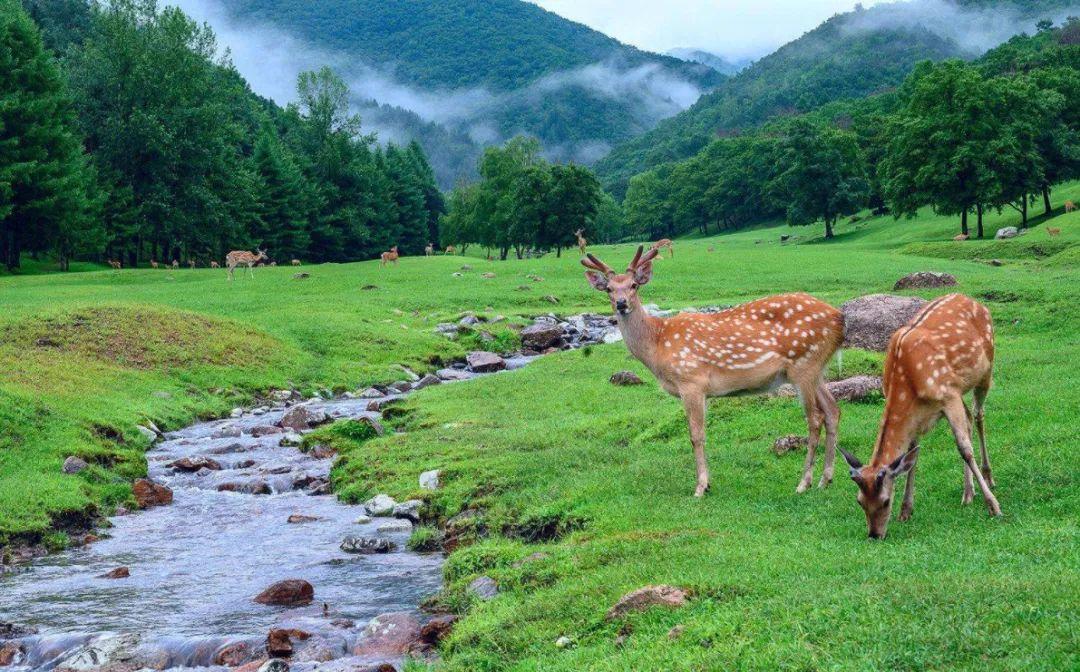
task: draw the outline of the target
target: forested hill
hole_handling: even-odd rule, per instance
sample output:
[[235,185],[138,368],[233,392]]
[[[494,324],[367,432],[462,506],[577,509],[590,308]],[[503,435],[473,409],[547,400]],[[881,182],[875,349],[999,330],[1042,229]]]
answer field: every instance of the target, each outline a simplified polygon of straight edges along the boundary
[[975,56],[1008,38],[1009,33],[1032,28],[1039,18],[1063,17],[1076,0],[1026,0],[1019,2],[992,0],[971,0],[964,2],[918,0],[910,3],[882,5],[837,15],[732,77],[681,114],[661,122],[655,129],[618,146],[595,166],[604,186],[620,197],[624,194],[630,178],[651,168],[695,154],[716,137],[736,135],[771,118],[808,112],[832,101],[866,96],[898,85],[920,60]]
[[221,0],[235,16],[252,21],[268,21],[315,45],[349,54],[371,64],[386,64],[405,82],[432,88],[453,89],[481,86],[498,92],[520,88],[547,74],[614,58],[630,66],[652,63],[660,65],[704,86],[717,80],[709,70],[671,57],[643,52],[578,23],[572,22],[533,4],[516,0],[321,0],[312,3],[300,0]]

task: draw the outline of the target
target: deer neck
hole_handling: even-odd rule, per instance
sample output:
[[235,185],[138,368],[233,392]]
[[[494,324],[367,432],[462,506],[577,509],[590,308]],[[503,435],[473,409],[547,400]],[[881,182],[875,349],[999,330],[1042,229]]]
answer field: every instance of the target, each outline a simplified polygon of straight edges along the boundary
[[649,316],[638,298],[634,297],[632,304],[632,309],[628,315],[622,315],[616,312],[617,323],[627,347],[634,356],[648,366],[653,359],[655,353],[661,319]]
[[890,396],[886,402],[873,454],[870,461],[870,465],[878,467],[890,464],[898,457],[908,450],[910,445],[917,437],[917,430],[921,420],[917,417],[917,412],[910,398],[906,401],[902,402],[895,398]]

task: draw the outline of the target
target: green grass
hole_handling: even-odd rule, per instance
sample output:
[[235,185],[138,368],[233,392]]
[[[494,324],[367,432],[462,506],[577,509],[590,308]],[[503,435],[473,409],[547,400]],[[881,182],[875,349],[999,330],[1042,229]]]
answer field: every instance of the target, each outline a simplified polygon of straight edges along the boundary
[[[986,301],[997,323],[998,359],[986,420],[1004,518],[992,521],[982,506],[960,507],[961,469],[948,433],[939,427],[925,442],[914,520],[892,524],[888,541],[870,544],[852,486],[842,475],[830,490],[794,495],[802,455],[774,456],[769,449],[776,436],[806,431],[795,401],[746,397],[711,402],[708,449],[715,489],[703,500],[692,499],[693,467],[682,409],[619,344],[551,355],[518,372],[424,390],[403,403],[391,423],[405,431],[370,440],[347,427],[326,431],[342,453],[333,477],[340,493],[354,502],[376,492],[427,498],[429,511],[441,520],[473,507],[476,543],[453,552],[446,565],[447,588],[436,601],[467,614],[442,650],[441,668],[450,670],[835,669],[1075,669],[1080,663],[1076,605],[1079,599],[1077,433],[1080,321],[1075,289],[1080,276],[1074,245],[1042,261],[1018,252],[1000,269],[979,261],[907,254],[909,244],[950,243],[958,222],[927,213],[915,220],[872,219],[840,225],[836,242],[822,242],[816,228],[796,229],[801,244],[779,244],[782,226],[676,243],[675,259],[659,261],[643,299],[670,307],[733,303],[781,291],[806,290],[835,304],[864,293],[888,292],[897,278],[918,269],[953,272],[962,291]],[[228,409],[271,387],[342,389],[400,378],[399,364],[427,370],[461,355],[468,346],[434,335],[433,326],[469,310],[511,317],[607,309],[605,297],[587,287],[574,255],[518,262],[466,261],[473,269],[456,278],[462,258],[407,259],[387,270],[374,263],[309,267],[309,280],[294,281],[291,269],[263,269],[230,285],[219,271],[130,271],[0,278],[0,424],[0,535],[40,539],[65,515],[127,498],[127,479],[145,469],[135,424],[148,418],[167,428]],[[671,583],[692,590],[690,605],[678,610],[654,610],[609,624],[603,614],[623,593],[649,583]],[[869,454],[882,403],[842,403],[841,445],[864,458]],[[1054,217],[1017,241],[956,243],[1023,247],[1045,225],[1061,227],[1066,245],[1077,239],[1076,214]],[[503,592],[491,602],[474,602],[463,588],[481,572],[496,578]],[[847,352],[844,374],[879,371],[881,356]],[[612,371],[629,368],[641,374],[647,385],[620,389],[606,382]],[[59,475],[67,454],[85,455],[95,466],[77,477]],[[439,492],[419,492],[416,477],[432,467],[444,470]],[[628,261],[633,245],[593,250],[613,266]],[[988,232],[1016,221],[994,214]],[[1076,184],[1055,194],[1055,203],[1080,192]],[[425,529],[414,542],[426,548],[435,532]],[[516,567],[518,561],[538,550],[547,556]],[[568,650],[553,645],[563,634],[575,642]],[[675,625],[686,626],[679,638],[667,637]],[[498,341],[513,342],[503,326]]]

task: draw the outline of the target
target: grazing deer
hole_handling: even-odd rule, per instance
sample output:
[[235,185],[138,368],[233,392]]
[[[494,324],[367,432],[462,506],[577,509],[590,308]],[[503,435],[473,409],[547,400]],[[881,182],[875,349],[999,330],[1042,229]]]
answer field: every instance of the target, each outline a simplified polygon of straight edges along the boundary
[[397,246],[393,246],[389,251],[381,254],[381,265],[385,266],[389,263],[396,264],[399,257],[398,248]]
[[1068,200],[1064,202],[1064,208],[1066,213],[1072,212],[1078,209],[1076,205],[1072,200]]
[[179,268],[179,264],[178,260],[174,259],[171,264],[171,268],[175,270]]
[[1046,233],[1051,237],[1056,237],[1060,235],[1061,229],[1057,227],[1046,227]]
[[957,235],[953,237],[953,241],[960,242],[969,240],[970,236],[969,234],[962,234]]
[[448,255],[454,255],[456,254],[456,250],[454,245],[450,245],[446,247],[445,254]]
[[253,278],[253,268],[259,261],[268,259],[264,250],[258,250],[255,254],[247,251],[232,251],[227,254],[226,261],[228,278],[231,282],[234,278],[234,269],[240,265],[246,265],[249,271],[250,278]]
[[117,260],[109,260],[108,263],[114,271],[119,272],[122,267],[121,261]]
[[193,270],[196,268],[197,264],[196,260],[194,258],[190,259],[188,263],[190,269]]
[[298,259],[292,259],[291,261],[291,265],[295,267],[297,267],[301,266],[301,261]]
[[212,260],[210,263],[210,268],[213,269],[218,269],[220,268],[220,264],[216,260]]
[[150,263],[152,269],[158,269],[159,265],[157,261],[155,260],[151,260]]
[[621,333],[630,352],[651,370],[664,390],[682,400],[686,414],[697,470],[696,496],[701,497],[710,485],[705,451],[706,397],[723,396],[739,392],[764,390],[788,380],[800,391],[809,429],[808,453],[797,492],[803,492],[811,486],[816,447],[823,422],[826,430],[825,464],[819,487],[824,487],[831,483],[840,409],[823,383],[822,373],[843,340],[843,318],[840,311],[808,295],[799,293],[767,297],[714,314],[682,313],[665,319],[649,316],[641,304],[637,289],[651,281],[653,260],[660,252],[639,247],[625,274],[618,274],[590,253],[583,261],[589,283],[596,289],[608,293]]
[[577,244],[582,255],[586,255],[587,245],[587,241],[584,236],[584,229],[579,228],[575,233],[577,240]]
[[425,256],[434,256],[434,248],[432,244],[428,243],[425,248]]
[[[886,401],[872,456],[866,466],[847,451],[841,450],[859,490],[857,498],[866,515],[869,536],[877,540],[885,537],[891,512],[895,480],[902,474],[908,473],[900,520],[908,520],[913,513],[914,477],[919,450],[918,437],[930,431],[943,415],[951,426],[964,467],[964,488],[962,503],[969,504],[973,499],[972,476],[976,479],[992,516],[1001,515],[1001,509],[990,488],[994,485],[985,439],[984,422],[984,402],[991,385],[994,354],[993,327],[989,310],[965,295],[951,294],[934,300],[891,337],[884,366],[883,385]],[[971,442],[971,415],[962,395],[973,389],[974,421],[980,441],[981,469],[976,465]]]
[[651,245],[650,249],[659,252],[662,248],[667,248],[669,252],[669,258],[673,258],[673,243],[670,239],[661,239]]

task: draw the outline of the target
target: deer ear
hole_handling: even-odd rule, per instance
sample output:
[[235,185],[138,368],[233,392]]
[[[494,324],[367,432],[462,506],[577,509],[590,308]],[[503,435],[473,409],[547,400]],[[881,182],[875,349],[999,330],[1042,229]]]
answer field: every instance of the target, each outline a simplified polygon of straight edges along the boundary
[[607,291],[608,287],[608,279],[605,275],[591,271],[587,271],[585,274],[588,281],[593,288],[599,291]]
[[647,262],[639,265],[634,270],[634,280],[639,286],[647,284],[651,280],[652,274],[652,266],[651,262]]
[[890,475],[894,478],[910,471],[915,465],[918,457],[919,447],[917,444],[891,463],[888,468]]

